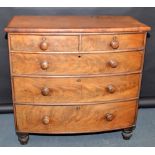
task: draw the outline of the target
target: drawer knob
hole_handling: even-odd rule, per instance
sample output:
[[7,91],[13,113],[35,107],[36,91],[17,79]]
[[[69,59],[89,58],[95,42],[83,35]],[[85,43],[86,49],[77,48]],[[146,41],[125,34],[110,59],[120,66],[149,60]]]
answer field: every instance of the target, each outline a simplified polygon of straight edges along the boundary
[[44,61],[40,63],[41,69],[45,70],[48,69],[49,65],[47,61]]
[[118,37],[113,37],[113,39],[110,44],[110,45],[113,49],[117,49],[119,46],[119,42],[117,38]]
[[43,40],[40,44],[40,49],[44,51],[48,49],[48,44],[45,40],[47,39],[45,38],[43,38]]
[[49,116],[44,116],[42,120],[43,124],[48,125],[50,121],[50,120]]
[[105,119],[108,121],[112,121],[114,119],[114,115],[110,113],[106,113],[105,115]]
[[42,88],[41,92],[43,96],[48,96],[50,91],[50,89],[46,87],[44,88]]
[[112,68],[116,68],[118,66],[118,62],[114,60],[110,60],[108,63]]
[[110,84],[110,85],[107,86],[107,91],[110,93],[114,93],[116,89],[115,88],[114,86]]

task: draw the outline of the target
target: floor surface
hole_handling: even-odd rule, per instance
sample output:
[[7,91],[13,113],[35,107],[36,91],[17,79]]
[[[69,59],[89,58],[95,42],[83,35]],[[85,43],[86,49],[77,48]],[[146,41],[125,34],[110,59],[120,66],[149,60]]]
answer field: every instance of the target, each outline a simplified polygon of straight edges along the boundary
[[[29,143],[23,146],[31,147],[29,146],[44,147],[93,147],[120,146],[118,147],[133,146],[133,147],[140,146],[155,146],[155,109],[140,109],[139,112],[136,129],[135,130],[133,135],[131,139],[126,141],[122,139],[120,131],[107,133],[94,134],[84,135],[66,135],[62,136],[62,135],[53,136],[53,135],[48,136],[46,135],[30,135]],[[2,147],[8,146],[12,147],[17,146],[17,147],[21,146],[18,141],[15,132],[14,125],[13,114],[1,114],[0,117],[0,146]]]

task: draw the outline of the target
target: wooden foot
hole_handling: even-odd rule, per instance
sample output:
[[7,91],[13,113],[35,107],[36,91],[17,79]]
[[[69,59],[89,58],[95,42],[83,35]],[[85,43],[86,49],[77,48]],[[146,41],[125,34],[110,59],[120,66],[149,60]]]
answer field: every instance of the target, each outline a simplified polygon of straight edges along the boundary
[[21,145],[24,145],[28,143],[29,138],[29,134],[25,133],[17,133],[18,137],[18,139]]
[[133,131],[135,128],[135,126],[128,128],[123,130],[122,132],[122,136],[124,140],[129,140],[132,136],[133,135]]

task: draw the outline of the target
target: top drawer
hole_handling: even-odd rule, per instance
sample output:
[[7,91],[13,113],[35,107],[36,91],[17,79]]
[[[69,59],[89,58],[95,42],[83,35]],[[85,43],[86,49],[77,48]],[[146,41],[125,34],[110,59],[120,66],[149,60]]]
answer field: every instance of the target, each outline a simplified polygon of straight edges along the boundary
[[10,50],[13,51],[21,51],[38,52],[44,52],[42,51],[49,52],[69,52],[78,51],[78,36],[64,36],[54,35],[50,36],[32,35],[17,35],[13,34],[15,35],[10,35]]
[[145,34],[139,33],[141,34],[119,34],[115,35],[111,34],[97,34],[99,35],[93,34],[89,35],[83,34],[81,38],[81,43],[79,43],[79,36],[77,35],[51,35],[47,36],[41,35],[32,35],[24,34],[20,35],[16,34],[11,34],[10,37],[10,50],[13,51],[17,51],[38,52],[78,52],[79,50],[79,44],[81,44],[80,47],[80,51],[85,51],[89,52],[94,51],[111,51],[115,50],[117,51],[122,50],[127,51],[136,50],[140,50],[144,48],[145,44]]
[[82,41],[81,50],[84,51],[104,51],[109,50],[107,51],[116,50],[130,50],[143,49],[144,47],[145,34],[119,34],[115,35],[109,34],[102,35],[98,34],[100,35],[83,35],[81,41]]

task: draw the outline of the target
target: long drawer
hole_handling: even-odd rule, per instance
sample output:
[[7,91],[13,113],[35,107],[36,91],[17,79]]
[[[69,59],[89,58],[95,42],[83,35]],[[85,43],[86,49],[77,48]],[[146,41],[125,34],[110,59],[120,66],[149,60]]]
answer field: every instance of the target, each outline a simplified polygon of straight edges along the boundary
[[38,77],[13,77],[14,91],[14,102],[17,103],[30,103],[35,104],[44,103],[48,104],[59,103],[64,103],[68,104],[69,103],[78,102],[82,104],[84,102],[89,102],[106,101],[135,98],[138,97],[139,93],[139,89],[140,75],[138,74],[133,74],[129,75],[116,76],[94,77],[78,77],[80,78],[74,77],[42,77],[44,78]]
[[115,53],[93,54],[29,54],[15,53],[11,53],[12,73],[15,74],[25,74],[44,75],[70,75],[91,74],[108,74],[121,73],[139,71],[141,70],[143,59],[143,52],[141,51],[137,51],[133,52],[121,52]]
[[111,130],[119,129],[128,127],[133,125],[135,120],[137,108],[137,104],[136,101],[129,101],[127,102],[121,102],[106,104],[91,105],[73,106],[41,106],[21,105],[17,105],[15,106],[16,112],[17,126],[17,130],[18,132],[23,131],[21,132],[36,133],[74,133],[89,132],[93,132]]

